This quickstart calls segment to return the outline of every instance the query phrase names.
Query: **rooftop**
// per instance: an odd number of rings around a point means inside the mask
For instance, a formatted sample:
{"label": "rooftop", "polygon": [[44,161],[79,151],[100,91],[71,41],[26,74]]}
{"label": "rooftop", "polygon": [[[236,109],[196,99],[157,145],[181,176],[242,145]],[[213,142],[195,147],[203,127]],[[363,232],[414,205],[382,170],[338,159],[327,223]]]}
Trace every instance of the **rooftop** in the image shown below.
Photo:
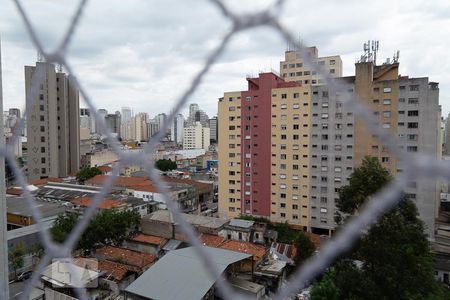
{"label": "rooftop", "polygon": [[103,277],[110,278],[114,279],[116,281],[120,281],[125,278],[126,274],[134,272],[134,273],[138,273],[141,271],[137,267],[107,260],[100,260],[98,263],[98,268],[100,271],[105,273]]}
{"label": "rooftop", "polygon": [[263,246],[253,244],[249,242],[238,241],[230,240],[229,240],[219,246],[221,247],[219,248],[235,251],[244,253],[249,254],[253,256],[254,260],[258,260],[262,258],[266,253],[266,248]]}
{"label": "rooftop", "polygon": [[203,245],[211,247],[219,247],[225,240],[225,238],[220,236],[213,235],[207,234],[202,233],[199,237],[199,239]]}
{"label": "rooftop", "polygon": [[[32,217],[31,209],[26,199],[21,197],[6,197],[7,205],[7,213],[11,214],[29,217]],[[66,211],[67,207],[60,203],[47,202],[35,200],[35,207],[39,209],[43,218],[51,217],[56,216]]]}
{"label": "rooftop", "polygon": [[152,255],[140,252],[122,248],[109,246],[107,246],[96,250],[96,255],[104,258],[108,260],[116,261],[120,261],[122,263],[137,267],[144,268],[153,263],[156,259],[156,257]]}
{"label": "rooftop", "polygon": [[239,219],[232,219],[229,224],[231,226],[238,227],[242,228],[247,229],[251,228],[254,224],[254,221],[251,221]]}
{"label": "rooftop", "polygon": [[159,245],[165,241],[165,239],[160,237],[155,236],[151,235],[139,234],[134,237],[130,239],[137,242],[138,242],[150,244]]}
{"label": "rooftop", "polygon": [[[223,219],[198,215],[186,214],[181,214],[186,221],[194,226],[209,227],[207,228],[217,229],[221,228],[227,221]],[[148,219],[163,222],[170,222],[170,212],[167,210],[158,210],[149,215],[143,217],[143,219]]]}
{"label": "rooftop", "polygon": [[[125,205],[122,201],[110,199],[103,199],[99,205],[97,207],[100,209],[110,209],[117,208]],[[89,197],[79,197],[81,198],[73,199],[72,204],[83,207],[88,207],[92,205],[92,199]]]}
{"label": "rooftop", "polygon": [[[219,278],[211,276],[210,272],[205,268],[203,259],[198,256],[193,247],[171,251],[163,257],[148,270],[142,274],[139,278],[126,288],[127,292],[150,299],[165,299],[169,300],[176,299],[202,299],[218,279]],[[214,263],[217,270],[222,274],[230,264],[249,258],[251,256],[242,253],[215,248],[207,247],[202,248],[209,256]]]}

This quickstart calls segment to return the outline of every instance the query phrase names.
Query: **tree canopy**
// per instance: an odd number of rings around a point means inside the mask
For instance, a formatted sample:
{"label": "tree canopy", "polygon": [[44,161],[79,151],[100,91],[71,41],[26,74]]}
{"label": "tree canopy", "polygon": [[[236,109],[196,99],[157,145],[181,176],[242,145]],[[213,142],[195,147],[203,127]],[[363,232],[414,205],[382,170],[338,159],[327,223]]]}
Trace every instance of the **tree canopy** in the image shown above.
{"label": "tree canopy", "polygon": [[[92,218],[87,228],[84,232],[79,240],[76,248],[88,253],[94,249],[107,245],[119,245],[132,233],[138,230],[140,217],[138,213],[131,211],[103,210]],[[80,215],[73,213],[69,213],[64,215],[60,215],[55,222],[50,231],[54,242],[63,243],[77,223],[80,217]]]}
{"label": "tree canopy", "polygon": [[[424,229],[424,224],[418,217],[418,212],[416,206],[410,199],[403,197],[397,206],[380,218],[377,223],[361,237],[355,249],[337,262],[321,280],[313,286],[311,300],[332,299],[387,299],[439,299],[444,292],[434,278],[434,261]],[[360,207],[375,193],[391,180],[389,173],[384,169],[376,158],[367,157],[351,176],[349,185],[342,188],[337,206],[342,216],[355,214]]]}
{"label": "tree canopy", "polygon": [[172,170],[177,169],[177,163],[169,159],[159,159],[161,160],[157,160],[155,164],[156,168],[164,172]]}
{"label": "tree canopy", "polygon": [[83,183],[87,180],[97,175],[103,174],[99,168],[95,167],[86,167],[82,169],[76,174],[76,179],[79,183]]}

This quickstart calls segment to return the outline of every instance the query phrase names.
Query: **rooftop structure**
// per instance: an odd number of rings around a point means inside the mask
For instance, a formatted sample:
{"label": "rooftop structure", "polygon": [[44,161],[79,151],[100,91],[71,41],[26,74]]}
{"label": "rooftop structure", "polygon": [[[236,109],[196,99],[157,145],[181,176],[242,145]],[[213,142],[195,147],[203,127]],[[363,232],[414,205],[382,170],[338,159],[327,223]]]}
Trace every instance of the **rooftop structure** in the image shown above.
{"label": "rooftop structure", "polygon": [[[163,299],[167,300],[176,299],[202,299],[208,292],[219,278],[211,276],[210,272],[205,268],[203,260],[198,256],[193,247],[170,251],[134,282],[126,289],[127,299]],[[207,247],[202,248],[209,256],[214,263],[217,270],[222,273],[232,264],[247,259],[252,256],[246,254],[222,249]]]}

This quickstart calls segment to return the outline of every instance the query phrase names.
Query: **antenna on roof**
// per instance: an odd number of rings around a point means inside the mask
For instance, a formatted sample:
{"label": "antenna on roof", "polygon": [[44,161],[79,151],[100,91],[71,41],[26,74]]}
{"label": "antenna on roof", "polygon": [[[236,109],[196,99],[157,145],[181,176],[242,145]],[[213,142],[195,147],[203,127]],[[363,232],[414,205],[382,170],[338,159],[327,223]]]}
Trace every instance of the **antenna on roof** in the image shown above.
{"label": "antenna on roof", "polygon": [[394,52],[393,59],[393,63],[398,63],[400,52],[398,49],[395,54]]}
{"label": "antenna on roof", "polygon": [[37,61],[40,62],[44,62],[46,61],[44,56],[38,49],[37,54]]}

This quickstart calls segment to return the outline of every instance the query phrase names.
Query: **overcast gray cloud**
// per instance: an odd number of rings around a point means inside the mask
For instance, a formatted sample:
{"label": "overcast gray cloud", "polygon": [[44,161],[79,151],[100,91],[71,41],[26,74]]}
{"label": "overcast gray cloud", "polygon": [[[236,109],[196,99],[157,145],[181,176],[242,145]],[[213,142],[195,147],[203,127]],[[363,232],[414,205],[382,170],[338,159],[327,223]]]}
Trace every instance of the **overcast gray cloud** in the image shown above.
{"label": "overcast gray cloud", "polygon": [[[201,68],[206,57],[218,44],[231,25],[207,0],[154,0],[100,1],[89,1],[69,48],[68,59],[78,77],[98,108],[105,108],[112,112],[124,106],[132,106],[135,111],[146,111],[152,116],[160,112],[169,112],[172,105],[188,86],[191,80]],[[450,65],[450,57],[446,54],[450,48],[450,4],[448,0],[432,1],[363,1],[359,0],[337,1],[308,1],[288,0],[280,16],[281,22],[308,45],[317,45],[321,55],[341,54],[344,62],[344,75],[354,74],[354,62],[360,57],[363,42],[369,39],[380,39],[379,62],[392,55],[396,50],[400,50],[400,74],[417,77],[429,76],[430,80],[440,82],[441,94],[440,101],[446,115],[450,109],[450,78],[446,75]],[[246,75],[279,68],[279,61],[283,58],[286,42],[269,28],[259,28],[237,34],[228,46],[226,52],[212,69],[190,101],[196,102],[211,115],[215,115],[217,110],[217,99],[226,91],[246,89]],[[35,64],[36,51],[31,43],[12,1],[2,0],[0,15],[0,33],[2,37],[4,108],[24,106],[24,65]],[[47,49],[52,49],[59,43],[78,1],[33,0],[23,3]],[[267,7],[272,1],[243,1],[232,0],[226,1],[233,11],[247,13]]]}

